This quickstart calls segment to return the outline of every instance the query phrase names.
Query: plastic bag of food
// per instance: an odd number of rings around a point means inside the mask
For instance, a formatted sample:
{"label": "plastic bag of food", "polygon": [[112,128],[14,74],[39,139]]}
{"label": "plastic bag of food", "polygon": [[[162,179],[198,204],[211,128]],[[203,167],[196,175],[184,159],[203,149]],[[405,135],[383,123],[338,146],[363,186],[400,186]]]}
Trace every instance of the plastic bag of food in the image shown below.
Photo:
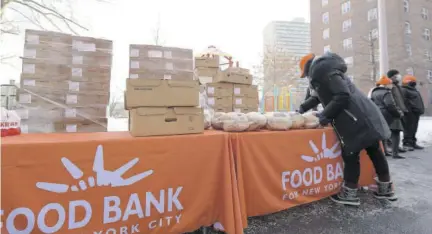
{"label": "plastic bag of food", "polygon": [[221,118],[225,116],[226,114],[227,113],[219,112],[215,112],[211,120],[211,125],[213,129],[219,130],[223,130],[223,124]]}
{"label": "plastic bag of food", "polygon": [[249,129],[248,127],[247,131],[254,131],[259,130],[265,127],[267,123],[267,117],[262,114],[258,112],[250,112],[246,114],[246,118],[247,117],[250,124]]}
{"label": "plastic bag of food", "polygon": [[300,129],[305,127],[305,122],[306,124],[305,118],[300,113],[296,112],[289,112],[290,116],[291,116],[292,124],[292,129]]}
{"label": "plastic bag of food", "polygon": [[267,124],[266,126],[268,130],[277,130],[282,131],[290,129],[292,126],[292,121],[290,116],[288,113],[272,112],[266,114],[267,120]]}
{"label": "plastic bag of food", "polygon": [[206,129],[206,130],[210,128],[211,127],[211,123],[212,119],[211,111],[207,109],[204,109],[204,129]]}
{"label": "plastic bag of food", "polygon": [[318,112],[306,112],[308,113],[304,113],[303,116],[305,119],[305,128],[310,129],[317,128],[319,125],[319,120],[317,116],[316,118],[316,113]]}
{"label": "plastic bag of food", "polygon": [[242,113],[230,112],[220,118],[223,124],[223,130],[229,132],[240,132],[244,131],[248,129],[250,125],[250,123],[246,115]]}

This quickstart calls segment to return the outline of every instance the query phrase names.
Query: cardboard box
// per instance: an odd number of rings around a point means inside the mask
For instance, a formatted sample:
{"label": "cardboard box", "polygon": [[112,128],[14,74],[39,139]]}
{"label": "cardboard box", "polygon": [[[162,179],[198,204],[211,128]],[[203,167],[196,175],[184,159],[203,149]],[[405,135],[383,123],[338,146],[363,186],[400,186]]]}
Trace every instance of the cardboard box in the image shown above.
{"label": "cardboard box", "polygon": [[233,96],[238,97],[257,97],[259,96],[257,86],[255,85],[234,84],[233,84]]}
{"label": "cardboard box", "polygon": [[126,81],[125,104],[125,108],[128,109],[140,107],[163,107],[178,106],[176,107],[185,106],[199,106],[199,86],[198,81],[187,81],[165,80],[137,79],[132,79],[128,78]]}
{"label": "cardboard box", "polygon": [[227,107],[221,106],[217,107],[213,107],[214,112],[221,112],[228,113],[233,111],[233,110],[232,106]]}
{"label": "cardboard box", "polygon": [[143,107],[130,110],[129,127],[130,134],[135,137],[142,136],[173,135],[200,133],[204,132],[204,120],[202,108],[192,107]]}
{"label": "cardboard box", "polygon": [[72,40],[72,49],[75,51],[85,52],[89,54],[93,54],[101,52],[102,53],[111,53],[113,45],[113,42],[110,40],[89,37],[77,36],[71,36]]}
{"label": "cardboard box", "polygon": [[45,79],[50,78],[50,80],[66,80],[71,74],[71,68],[67,65],[62,65],[45,63],[42,61],[34,59],[23,59],[22,70],[22,77],[27,78],[41,79]]}
{"label": "cardboard box", "polygon": [[207,97],[207,105],[213,108],[213,109],[218,108],[228,108],[232,109],[233,103],[232,97],[230,96],[228,97]]}
{"label": "cardboard box", "polygon": [[24,61],[28,59],[34,59],[34,61],[41,63],[46,63],[51,65],[53,64],[66,65],[70,64],[71,49],[69,45],[63,44],[54,45],[40,44],[34,45],[25,45],[24,51],[23,55]]}
{"label": "cardboard box", "polygon": [[106,117],[106,107],[103,106],[99,107],[87,107],[65,108],[61,108],[57,106],[53,105],[51,107],[41,108],[33,108],[17,109],[16,112],[20,116],[21,120],[26,121],[28,120],[33,121],[49,122],[60,121],[83,121],[87,119],[100,119]]}
{"label": "cardboard box", "polygon": [[165,47],[153,45],[143,45],[131,44],[130,47],[130,58],[137,59],[159,58],[172,59],[191,60],[191,63],[193,63],[193,51],[190,49],[179,48],[173,47]]}
{"label": "cardboard box", "polygon": [[233,107],[237,108],[244,108],[248,107],[253,108],[258,107],[259,103],[258,97],[233,97]]}
{"label": "cardboard box", "polygon": [[135,71],[133,74],[130,70],[129,78],[136,79],[146,79],[169,80],[188,81],[195,80],[195,76],[194,72],[190,71],[170,71],[164,70],[154,71],[146,70],[142,70],[140,71]]}
{"label": "cardboard box", "polygon": [[92,55],[88,55],[88,53],[84,52],[77,51],[73,51],[70,56],[69,59],[69,64],[76,65],[84,65],[92,67],[111,67],[112,63],[112,54],[110,53],[100,53]]}
{"label": "cardboard box", "polygon": [[107,132],[107,119],[98,119],[98,123],[90,122],[85,122],[87,121],[81,122],[61,121],[46,123],[48,122],[24,121],[21,124],[21,129],[22,133],[63,133],[70,132],[68,133],[81,132]]}
{"label": "cardboard box", "polygon": [[217,80],[216,79],[220,71],[219,68],[207,68],[197,67],[195,70],[197,76],[201,84],[204,84],[217,82]]}
{"label": "cardboard box", "polygon": [[252,83],[253,78],[248,69],[239,68],[235,67],[231,67],[218,73],[217,77],[215,82],[225,82],[239,84],[244,84],[251,85]]}
{"label": "cardboard box", "polygon": [[167,72],[178,71],[187,71],[192,72],[193,70],[193,64],[192,60],[169,60],[161,58],[149,58],[151,59],[141,60],[137,60],[131,59],[130,62],[130,73],[136,73],[140,71],[163,71]]}
{"label": "cardboard box", "polygon": [[53,91],[47,91],[44,93],[36,94],[35,92],[34,94],[23,92],[19,92],[18,99],[19,103],[25,107],[38,107],[42,108],[51,107],[57,104],[58,107],[68,106],[71,107],[80,107],[103,106],[109,104],[109,94],[102,95],[98,94],[90,94],[86,93],[74,94],[66,94],[65,92]]}
{"label": "cardboard box", "polygon": [[195,67],[198,68],[219,68],[220,64],[219,56],[214,56],[212,57],[195,57]]}
{"label": "cardboard box", "polygon": [[231,97],[233,94],[233,84],[229,83],[207,83],[205,86],[205,88],[207,96],[228,97]]}
{"label": "cardboard box", "polygon": [[72,37],[71,35],[57,32],[45,31],[26,29],[25,34],[25,44],[28,45],[49,44],[53,45],[58,44],[63,44],[69,46],[71,45],[72,41]]}
{"label": "cardboard box", "polygon": [[233,108],[233,112],[242,113],[257,112],[258,112],[258,107],[254,108],[244,107],[246,108]]}
{"label": "cardboard box", "polygon": [[83,65],[72,65],[69,69],[70,80],[79,81],[109,81],[111,76],[111,67],[94,67]]}

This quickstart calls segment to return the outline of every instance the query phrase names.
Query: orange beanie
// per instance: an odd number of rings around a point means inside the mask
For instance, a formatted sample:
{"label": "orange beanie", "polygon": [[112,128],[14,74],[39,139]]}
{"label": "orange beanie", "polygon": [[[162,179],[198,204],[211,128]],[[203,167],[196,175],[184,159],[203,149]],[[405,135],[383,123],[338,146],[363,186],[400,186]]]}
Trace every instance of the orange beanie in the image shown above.
{"label": "orange beanie", "polygon": [[305,67],[307,62],[315,57],[316,56],[312,53],[310,53],[306,55],[301,58],[299,65],[301,72],[301,78],[304,78],[305,76]]}
{"label": "orange beanie", "polygon": [[377,82],[377,85],[388,85],[393,83],[393,81],[389,78],[387,76],[383,75]]}
{"label": "orange beanie", "polygon": [[416,82],[416,77],[415,77],[411,75],[407,75],[403,78],[402,82],[403,84],[407,84],[411,82]]}

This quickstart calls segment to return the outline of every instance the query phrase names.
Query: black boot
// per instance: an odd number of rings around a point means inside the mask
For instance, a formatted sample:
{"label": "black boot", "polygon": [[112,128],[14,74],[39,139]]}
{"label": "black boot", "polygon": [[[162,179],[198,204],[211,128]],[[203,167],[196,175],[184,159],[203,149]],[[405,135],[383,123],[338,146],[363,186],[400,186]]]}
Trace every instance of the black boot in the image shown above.
{"label": "black boot", "polygon": [[329,198],[333,201],[340,204],[355,206],[360,206],[360,200],[357,194],[358,190],[359,189],[353,189],[349,188],[344,185],[343,185],[339,193],[332,196]]}
{"label": "black boot", "polygon": [[423,150],[424,148],[425,147],[419,146],[419,145],[415,143],[412,147],[416,150]]}
{"label": "black boot", "polygon": [[403,145],[406,150],[409,151],[414,151],[414,147],[409,144],[405,144]]}
{"label": "black boot", "polygon": [[377,190],[378,191],[374,192],[374,196],[378,199],[386,199],[390,201],[395,201],[398,199],[394,191],[393,184],[390,180],[390,182],[380,182],[377,178],[376,180],[377,186]]}
{"label": "black boot", "polygon": [[399,155],[399,148],[400,136],[398,131],[393,131],[392,134],[392,157],[395,159],[405,159],[405,157]]}
{"label": "black boot", "polygon": [[399,153],[403,153],[408,152],[406,151],[408,150],[403,147],[399,147]]}

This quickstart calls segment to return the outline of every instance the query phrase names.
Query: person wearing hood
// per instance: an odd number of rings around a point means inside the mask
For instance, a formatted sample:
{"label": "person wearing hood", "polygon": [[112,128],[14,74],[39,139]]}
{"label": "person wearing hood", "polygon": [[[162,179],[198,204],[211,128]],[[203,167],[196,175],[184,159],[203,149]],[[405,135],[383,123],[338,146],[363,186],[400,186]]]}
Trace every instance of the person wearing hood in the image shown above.
{"label": "person wearing hood", "polygon": [[[400,133],[403,129],[401,119],[404,115],[403,113],[396,104],[393,95],[391,91],[393,85],[393,81],[386,76],[382,76],[377,83],[379,86],[373,89],[371,93],[371,100],[378,106],[387,122],[391,130],[391,135],[392,149],[391,153],[394,159],[404,159],[405,157],[399,155],[398,151],[400,139]],[[387,148],[386,146],[383,147]]]}
{"label": "person wearing hood", "polygon": [[[390,78],[393,82],[393,86],[391,90],[396,104],[400,110],[402,110],[405,116],[409,111],[407,107],[406,107],[404,95],[403,96],[401,85],[402,77],[398,71],[394,69],[392,69],[387,72],[387,77]],[[412,149],[404,147],[398,147],[400,153],[401,152],[402,153]],[[405,122],[403,118],[402,121],[402,127],[405,128]],[[393,142],[389,141],[388,142],[389,144],[393,144]],[[400,143],[399,141],[398,144]]]}
{"label": "person wearing hood", "polygon": [[309,54],[303,57],[300,61],[300,68],[302,72],[302,77],[307,77],[312,91],[310,98],[300,105],[299,112],[304,113],[321,103],[324,108],[322,112],[316,114],[319,120],[321,126],[325,126],[331,124],[340,142],[344,164],[344,182],[338,194],[331,196],[331,200],[337,203],[356,206],[360,206],[360,200],[357,194],[358,190],[358,182],[360,174],[360,164],[359,157],[361,151],[365,148],[373,164],[378,177],[377,182],[378,189],[374,194],[376,198],[393,201],[397,200],[391,181],[389,167],[385,156],[380,146],[380,141],[390,138],[390,130],[385,120],[377,106],[352,83],[345,73],[347,72],[347,66],[343,58],[336,54],[328,52],[319,58],[313,54]]}
{"label": "person wearing hood", "polygon": [[417,133],[420,116],[424,114],[425,109],[422,97],[420,93],[416,88],[417,83],[417,79],[413,76],[407,74],[403,79],[402,84],[403,82],[402,91],[406,101],[406,105],[409,111],[405,116],[405,122],[406,126],[404,130],[404,134],[403,145],[410,149],[423,149],[423,147],[417,144],[416,133]]}

